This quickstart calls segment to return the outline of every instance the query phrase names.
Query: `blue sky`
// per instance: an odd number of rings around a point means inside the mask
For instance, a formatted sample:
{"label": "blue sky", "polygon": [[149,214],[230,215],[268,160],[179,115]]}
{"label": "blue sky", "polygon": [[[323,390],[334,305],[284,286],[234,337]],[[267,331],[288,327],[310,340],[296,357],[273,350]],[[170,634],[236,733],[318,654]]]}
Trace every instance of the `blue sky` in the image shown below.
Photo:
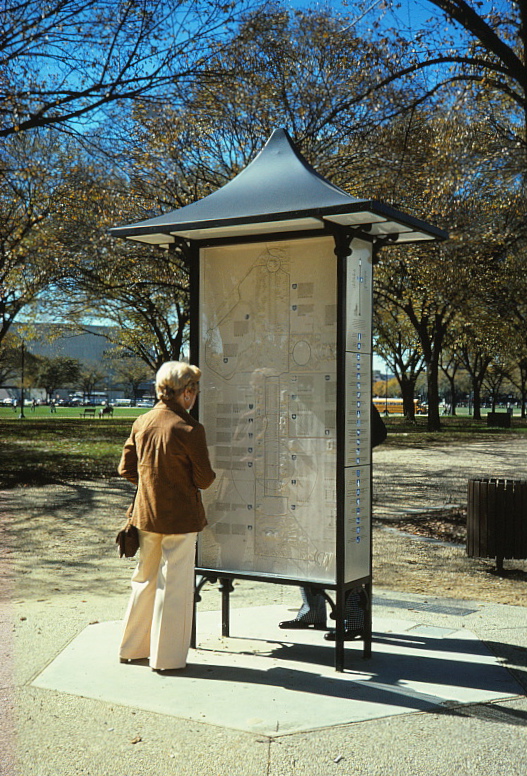
{"label": "blue sky", "polygon": [[[443,44],[452,35],[460,41],[464,35],[460,26],[454,23],[446,21],[442,12],[429,0],[364,0],[363,8],[353,0],[312,0],[277,0],[283,4],[299,9],[311,7],[329,8],[340,11],[347,16],[356,19],[356,27],[358,31],[364,31],[375,22],[380,23],[381,28],[397,28],[400,33],[410,38],[414,33],[423,28],[428,20],[435,19],[434,31],[438,35],[437,39]],[[493,8],[506,8],[509,4],[509,0],[496,0],[495,2],[467,0],[468,4],[472,6],[480,14],[488,12]]]}
{"label": "blue sky", "polygon": [[319,7],[323,8],[327,7],[340,10],[347,16],[356,17],[358,26],[368,25],[375,21],[381,22],[387,27],[397,26],[410,32],[421,27],[424,22],[431,17],[442,18],[441,12],[431,3],[426,0],[400,0],[400,2],[390,2],[388,8],[384,8],[383,0],[370,0],[366,5],[366,13],[357,8],[358,4],[352,0],[333,0],[333,2],[309,2],[305,0],[282,0],[283,4],[296,8]]}

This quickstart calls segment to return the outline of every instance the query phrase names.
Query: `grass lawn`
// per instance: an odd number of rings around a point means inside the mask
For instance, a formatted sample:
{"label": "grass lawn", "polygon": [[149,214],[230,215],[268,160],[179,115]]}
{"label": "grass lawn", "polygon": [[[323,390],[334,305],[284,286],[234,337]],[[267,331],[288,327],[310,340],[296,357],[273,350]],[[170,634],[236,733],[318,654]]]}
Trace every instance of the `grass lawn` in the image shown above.
{"label": "grass lawn", "polygon": [[[29,406],[24,406],[24,420],[60,419],[71,418],[84,420],[82,417],[83,407],[58,407],[55,413],[51,413],[49,406],[37,406],[34,410]],[[115,407],[113,419],[131,419],[132,422],[137,416],[146,412],[150,408],[119,407]],[[16,407],[16,411],[11,407],[0,405],[0,421],[7,420],[19,419],[20,413],[20,408]],[[97,406],[95,409],[97,414],[101,407]]]}
{"label": "grass lawn", "polygon": [[[145,408],[116,408],[113,419],[81,418],[82,408],[58,408],[56,413],[50,413],[49,407],[37,407],[33,412],[30,407],[24,409],[25,418],[19,418],[20,411],[0,406],[0,488],[30,485],[42,485],[55,482],[106,478],[115,476],[123,444],[127,437],[134,418],[149,410]],[[397,447],[427,447],[437,445],[459,445],[495,438],[508,438],[527,433],[527,423],[518,417],[514,417],[512,429],[488,428],[485,419],[476,422],[470,417],[442,417],[442,432],[427,432],[426,417],[419,417],[414,425],[401,418],[387,418],[388,436],[386,445]]]}
{"label": "grass lawn", "polygon": [[418,447],[448,445],[458,445],[495,438],[508,438],[518,435],[525,435],[527,431],[527,421],[522,419],[518,416],[514,416],[511,428],[488,427],[486,419],[487,410],[483,410],[482,415],[482,420],[476,421],[470,416],[465,415],[441,417],[441,424],[442,428],[440,432],[429,432],[427,428],[427,418],[422,416],[417,418],[415,423],[411,424],[400,417],[392,417],[385,421],[388,431],[388,436],[385,444],[401,447],[418,446]]}
{"label": "grass lawn", "polygon": [[118,408],[112,419],[83,419],[79,408],[58,408],[56,413],[51,414],[48,407],[24,408],[25,418],[19,419],[19,409],[15,412],[10,408],[1,407],[0,412],[0,488],[13,487],[19,485],[38,485],[61,481],[105,478],[115,476],[122,448],[135,417],[148,410],[144,408]]}

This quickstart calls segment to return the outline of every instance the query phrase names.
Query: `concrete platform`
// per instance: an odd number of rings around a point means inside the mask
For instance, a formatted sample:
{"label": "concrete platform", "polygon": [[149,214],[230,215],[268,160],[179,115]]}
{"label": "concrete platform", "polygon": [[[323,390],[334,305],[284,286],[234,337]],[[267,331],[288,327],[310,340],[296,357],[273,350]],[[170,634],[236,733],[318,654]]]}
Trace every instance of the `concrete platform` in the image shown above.
{"label": "concrete platform", "polygon": [[458,705],[489,702],[523,695],[523,689],[477,637],[468,630],[420,624],[417,620],[374,618],[373,659],[363,660],[361,641],[348,644],[345,673],[334,672],[334,647],[324,641],[321,631],[281,631],[277,622],[291,617],[291,611],[282,605],[231,610],[231,638],[221,638],[221,614],[216,611],[198,614],[198,649],[190,651],[187,669],[158,675],[145,663],[119,664],[117,657],[121,628],[120,622],[96,623],[85,628],[33,681],[33,686],[218,726],[272,737]]}

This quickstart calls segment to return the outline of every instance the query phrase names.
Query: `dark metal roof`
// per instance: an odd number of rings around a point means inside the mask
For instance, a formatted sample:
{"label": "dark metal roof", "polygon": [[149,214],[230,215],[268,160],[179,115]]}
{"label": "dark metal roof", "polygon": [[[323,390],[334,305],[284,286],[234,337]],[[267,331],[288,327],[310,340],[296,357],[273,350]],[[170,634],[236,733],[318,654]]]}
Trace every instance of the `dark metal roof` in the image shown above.
{"label": "dark metal roof", "polygon": [[209,240],[310,230],[325,230],[331,223],[350,228],[358,228],[375,238],[391,237],[399,242],[446,239],[446,233],[428,224],[381,203],[353,197],[318,174],[297,150],[285,130],[277,129],[272,135],[262,150],[244,170],[224,186],[206,197],[182,208],[148,220],[110,229],[111,235],[153,244],[168,245],[178,238],[197,240]]}

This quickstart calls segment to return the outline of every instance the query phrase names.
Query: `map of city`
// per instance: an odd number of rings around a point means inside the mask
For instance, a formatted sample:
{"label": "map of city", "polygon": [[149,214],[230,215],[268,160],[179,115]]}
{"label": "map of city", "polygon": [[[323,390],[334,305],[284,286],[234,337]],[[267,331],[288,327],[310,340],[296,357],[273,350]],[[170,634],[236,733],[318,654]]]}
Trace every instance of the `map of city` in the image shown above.
{"label": "map of city", "polygon": [[204,249],[201,259],[201,363],[202,371],[201,414],[218,480],[204,495],[210,526],[202,536],[200,566],[267,573],[287,577],[325,581],[334,579],[336,496],[335,492],[336,302],[336,261],[331,238],[275,244]]}
{"label": "map of city", "polygon": [[[218,476],[213,486],[203,494],[209,525],[200,537],[198,566],[334,584],[336,572],[336,527],[337,513],[336,468],[337,262],[331,237],[275,243],[206,248],[201,250],[200,347],[201,386],[200,417],[205,426],[213,466]],[[347,575],[353,575],[355,566],[362,576],[369,562],[369,409],[371,357],[368,353],[371,323],[371,273],[362,269],[361,252],[348,271],[350,319],[346,340],[347,357],[345,444],[347,468],[345,476]]]}

